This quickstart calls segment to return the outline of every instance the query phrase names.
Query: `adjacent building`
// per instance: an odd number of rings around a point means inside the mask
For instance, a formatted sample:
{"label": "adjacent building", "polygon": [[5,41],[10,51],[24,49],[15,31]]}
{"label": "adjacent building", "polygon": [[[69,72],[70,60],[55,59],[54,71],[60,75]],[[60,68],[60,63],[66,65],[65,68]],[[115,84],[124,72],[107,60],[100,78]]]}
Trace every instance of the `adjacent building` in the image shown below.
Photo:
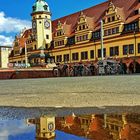
{"label": "adjacent building", "polygon": [[9,54],[11,50],[11,47],[5,46],[0,46],[0,68],[8,68],[9,58]]}
{"label": "adjacent building", "polygon": [[104,59],[113,59],[124,64],[129,71],[134,72],[140,72],[140,15],[140,0],[109,0],[105,2],[100,4],[78,12],[52,21],[51,18],[51,13],[48,4],[43,0],[37,0],[33,6],[32,17],[32,29],[26,30],[19,36],[15,38],[13,49],[14,48],[9,57],[10,62],[13,63],[17,62],[21,63],[25,63],[26,46],[27,48],[27,52],[28,62],[32,65],[37,65],[42,63],[46,63],[51,60],[60,63],[68,62],[69,63],[76,63],[81,61],[84,63],[88,61],[92,61],[95,63],[101,59],[101,19],[103,22],[103,27],[104,33],[103,37],[104,41]]}

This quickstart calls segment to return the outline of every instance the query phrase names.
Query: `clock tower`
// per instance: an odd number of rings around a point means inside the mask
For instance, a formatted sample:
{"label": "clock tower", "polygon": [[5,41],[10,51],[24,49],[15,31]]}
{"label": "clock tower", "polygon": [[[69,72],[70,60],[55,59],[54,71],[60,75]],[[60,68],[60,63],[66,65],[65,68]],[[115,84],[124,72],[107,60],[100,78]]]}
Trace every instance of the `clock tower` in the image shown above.
{"label": "clock tower", "polygon": [[50,44],[52,40],[52,29],[51,18],[51,14],[48,4],[44,1],[46,0],[36,0],[36,1],[33,6],[32,9],[32,15],[31,13],[32,19],[32,30],[34,37],[35,38],[37,42],[36,47],[37,45],[37,49],[42,49],[49,48],[50,46]]}

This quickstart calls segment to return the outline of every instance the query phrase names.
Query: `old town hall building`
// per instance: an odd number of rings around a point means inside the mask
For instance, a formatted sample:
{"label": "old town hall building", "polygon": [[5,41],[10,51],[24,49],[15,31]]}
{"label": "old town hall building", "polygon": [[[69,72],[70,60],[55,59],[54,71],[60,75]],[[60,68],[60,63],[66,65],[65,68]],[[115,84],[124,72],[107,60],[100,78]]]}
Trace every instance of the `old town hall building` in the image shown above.
{"label": "old town hall building", "polygon": [[13,49],[9,57],[10,63],[25,63],[25,55],[27,52],[27,59],[29,63],[33,66],[43,63],[45,63],[49,60],[52,59],[56,62],[62,63],[67,62],[69,63],[93,61],[95,63],[101,59],[101,19],[103,22],[104,38],[104,59],[114,59],[123,63],[128,67],[133,67],[135,72],[140,72],[140,29],[139,31],[140,23],[140,0],[109,0],[105,2],[100,4],[78,12],[55,20],[51,22],[51,13],[48,4],[43,0],[36,0],[36,1],[32,8],[32,29],[24,30],[20,35],[15,37]]}

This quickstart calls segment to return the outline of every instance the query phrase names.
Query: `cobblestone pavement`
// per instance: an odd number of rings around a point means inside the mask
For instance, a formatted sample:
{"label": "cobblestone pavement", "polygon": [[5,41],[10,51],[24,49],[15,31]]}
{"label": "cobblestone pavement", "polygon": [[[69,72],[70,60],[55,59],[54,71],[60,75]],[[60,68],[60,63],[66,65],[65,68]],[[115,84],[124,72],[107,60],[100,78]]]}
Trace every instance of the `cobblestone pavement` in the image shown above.
{"label": "cobblestone pavement", "polygon": [[140,105],[140,75],[132,75],[130,76],[108,76],[86,77],[72,77],[60,78],[36,79],[14,80],[8,80],[0,81],[0,106],[13,106],[22,107],[20,106],[29,107],[57,107],[55,108],[62,107],[89,107],[112,106],[131,106]]}

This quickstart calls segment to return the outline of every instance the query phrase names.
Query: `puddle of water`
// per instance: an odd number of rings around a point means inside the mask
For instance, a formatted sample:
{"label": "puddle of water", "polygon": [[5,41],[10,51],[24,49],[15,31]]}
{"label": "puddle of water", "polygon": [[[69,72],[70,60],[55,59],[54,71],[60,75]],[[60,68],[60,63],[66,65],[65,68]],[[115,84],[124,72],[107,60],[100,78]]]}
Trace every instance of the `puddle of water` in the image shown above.
{"label": "puddle of water", "polygon": [[134,113],[112,114],[97,114],[77,115],[73,113],[71,115],[62,117],[52,116],[51,116],[47,114],[37,118],[31,118],[19,120],[2,120],[2,118],[1,117],[0,124],[0,140],[48,140],[46,139],[53,140],[106,140],[140,140],[140,114],[138,113]]}

